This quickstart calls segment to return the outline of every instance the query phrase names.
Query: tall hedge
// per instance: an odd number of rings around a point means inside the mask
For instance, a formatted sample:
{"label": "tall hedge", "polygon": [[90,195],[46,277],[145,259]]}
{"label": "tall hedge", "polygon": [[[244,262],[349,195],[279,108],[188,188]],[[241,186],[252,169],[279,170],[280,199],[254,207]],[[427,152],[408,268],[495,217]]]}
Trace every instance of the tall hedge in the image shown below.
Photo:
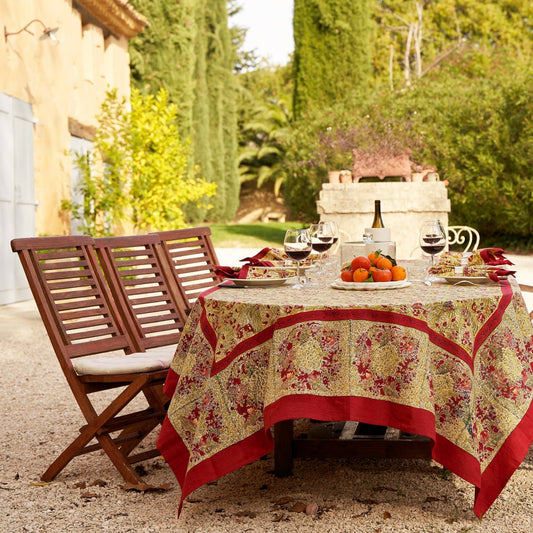
{"label": "tall hedge", "polygon": [[133,6],[149,19],[150,25],[131,41],[129,49],[131,65],[131,84],[143,94],[156,94],[161,87],[165,88],[170,101],[178,106],[178,124],[181,138],[191,138],[193,121],[193,106],[195,99],[195,61],[194,46],[197,39],[198,28],[195,22],[195,16],[198,0],[181,0],[177,2],[170,0],[132,0]]}
{"label": "tall hedge", "polygon": [[294,74],[295,78],[294,107],[295,118],[299,118],[305,110],[315,107],[328,107],[341,101],[354,103],[368,89],[371,73],[371,54],[370,49],[371,21],[369,0],[294,0],[294,10],[293,23],[295,47],[294,56]]}
{"label": "tall hedge", "polygon": [[206,78],[208,90],[208,106],[210,130],[211,164],[214,180],[218,186],[217,194],[212,201],[213,207],[210,213],[210,219],[219,221],[233,218],[237,210],[240,186],[237,163],[237,148],[236,89],[232,69],[235,58],[228,27],[226,0],[207,0],[205,4],[206,70]]}
{"label": "tall hedge", "polygon": [[171,102],[178,105],[178,126],[181,136],[192,140],[192,160],[197,168],[190,170],[206,180],[217,184],[217,194],[211,201],[212,209],[199,211],[193,205],[187,211],[191,223],[206,219],[221,221],[233,219],[237,208],[240,182],[238,177],[236,150],[237,142],[236,97],[232,72],[234,55],[228,27],[226,0],[179,0],[132,0],[133,6],[148,17],[151,26],[130,42],[130,53],[132,61],[132,83],[143,93],[156,93],[159,87],[167,88]]}

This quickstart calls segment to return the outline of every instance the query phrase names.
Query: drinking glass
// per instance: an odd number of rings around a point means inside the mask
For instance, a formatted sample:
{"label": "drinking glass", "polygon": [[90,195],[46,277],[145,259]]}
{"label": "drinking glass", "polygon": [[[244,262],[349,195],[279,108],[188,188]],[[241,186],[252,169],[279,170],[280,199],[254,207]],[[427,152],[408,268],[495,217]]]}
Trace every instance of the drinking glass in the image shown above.
{"label": "drinking glass", "polygon": [[328,221],[332,229],[333,239],[332,250],[331,254],[336,253],[339,247],[338,242],[339,242],[340,232],[339,226],[337,222],[332,220]]}
{"label": "drinking glass", "polygon": [[320,254],[317,263],[318,269],[321,274],[324,270],[323,261],[323,254],[333,246],[334,242],[334,233],[333,227],[330,222],[320,222],[310,226],[309,230],[311,238],[312,249]]}
{"label": "drinking glass", "polygon": [[284,242],[284,249],[286,254],[297,263],[297,280],[296,284],[292,285],[292,288],[299,289],[303,288],[305,286],[301,283],[300,272],[300,261],[308,257],[312,250],[311,238],[309,229],[290,229],[286,231]]}
{"label": "drinking glass", "polygon": [[446,245],[446,233],[440,220],[434,219],[436,220],[428,220],[423,223],[420,229],[419,238],[419,243],[422,250],[431,256],[431,269],[434,265],[434,256],[443,250]]}

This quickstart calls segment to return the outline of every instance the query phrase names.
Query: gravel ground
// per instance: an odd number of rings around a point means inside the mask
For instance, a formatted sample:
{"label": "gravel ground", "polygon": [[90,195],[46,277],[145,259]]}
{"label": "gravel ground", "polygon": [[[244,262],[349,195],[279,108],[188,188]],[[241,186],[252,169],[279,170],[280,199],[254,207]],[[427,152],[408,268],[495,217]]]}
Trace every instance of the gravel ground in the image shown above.
{"label": "gravel ground", "polygon": [[92,454],[74,459],[53,483],[39,484],[40,474],[71,439],[83,421],[64,379],[33,301],[0,307],[0,400],[3,430],[0,434],[0,532],[92,533],[221,532],[404,532],[531,532],[533,528],[533,448],[481,522],[472,512],[474,488],[459,478],[443,470],[436,462],[419,460],[295,460],[294,476],[282,479],[273,476],[273,456],[265,457],[197,490],[185,502],[181,516],[177,517],[180,489],[172,473],[161,458],[144,462],[145,482],[155,486],[171,484],[168,490],[141,493],[123,490],[123,481],[104,454]]}

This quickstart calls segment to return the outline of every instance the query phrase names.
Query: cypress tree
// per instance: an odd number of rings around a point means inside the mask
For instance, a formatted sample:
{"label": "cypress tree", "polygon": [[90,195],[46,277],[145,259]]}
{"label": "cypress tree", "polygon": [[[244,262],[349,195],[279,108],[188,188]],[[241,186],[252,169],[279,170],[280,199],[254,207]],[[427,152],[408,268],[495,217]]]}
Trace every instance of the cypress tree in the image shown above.
{"label": "cypress tree", "polygon": [[211,164],[218,188],[216,196],[212,200],[213,207],[209,217],[215,220],[225,220],[233,218],[237,209],[240,184],[237,165],[237,148],[236,95],[234,77],[232,69],[235,59],[228,27],[226,0],[209,0],[206,4],[207,66],[207,82],[209,90],[209,108],[210,130]]}
{"label": "cypress tree", "polygon": [[197,28],[197,38],[194,44],[195,68],[194,72],[195,86],[193,106],[193,141],[195,158],[195,162],[200,168],[201,175],[211,182],[216,181],[212,167],[212,158],[210,140],[209,90],[207,76],[207,38],[205,34],[207,2],[197,2],[195,18],[195,24]]}
{"label": "cypress tree", "polygon": [[[132,62],[132,83],[143,93],[156,93],[161,86],[166,88],[171,101],[178,105],[179,130],[182,137],[191,139],[193,158],[200,177],[217,184],[217,195],[210,200],[213,207],[207,215],[211,220],[225,220],[233,218],[238,207],[240,183],[237,164],[237,134],[235,81],[232,71],[235,58],[228,26],[226,0],[132,0],[132,4],[150,20],[150,26],[131,42],[130,51]],[[186,210],[190,220],[195,222],[206,218],[206,212],[190,205]]]}
{"label": "cypress tree", "polygon": [[197,27],[195,23],[195,14],[198,4],[197,0],[138,0],[132,0],[132,5],[149,19],[151,25],[130,41],[129,51],[131,62],[131,84],[143,94],[156,94],[161,87],[165,88],[170,102],[178,105],[178,126],[181,137],[185,139],[192,136],[193,109],[195,85],[195,62],[194,47],[196,39]]}
{"label": "cypress tree", "polygon": [[338,102],[349,102],[353,106],[355,101],[368,90],[371,73],[371,62],[370,43],[371,21],[369,0],[294,0],[294,11],[293,22],[295,47],[294,58],[295,80],[294,103],[294,114],[297,119],[306,109],[329,107]]}

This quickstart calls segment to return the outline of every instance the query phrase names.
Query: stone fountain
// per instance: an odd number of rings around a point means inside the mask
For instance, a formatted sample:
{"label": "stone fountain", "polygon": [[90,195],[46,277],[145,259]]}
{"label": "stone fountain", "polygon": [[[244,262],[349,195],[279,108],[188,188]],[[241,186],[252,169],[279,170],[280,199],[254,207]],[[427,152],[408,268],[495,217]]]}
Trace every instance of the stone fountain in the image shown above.
{"label": "stone fountain", "polygon": [[[386,160],[375,155],[366,159],[354,149],[354,163],[351,182],[344,179],[344,183],[324,183],[317,202],[317,210],[321,221],[335,220],[338,224],[341,234],[341,242],[360,242],[365,229],[371,225],[374,213],[374,200],[381,200],[381,212],[384,223],[391,231],[391,240],[396,242],[396,257],[402,259],[412,257],[420,253],[418,246],[418,230],[424,220],[431,219],[440,219],[446,228],[448,224],[448,215],[451,209],[447,191],[446,182],[440,180],[435,167],[419,167],[408,161],[409,153]],[[402,181],[387,181],[388,177],[402,178]],[[366,179],[378,177],[380,181],[366,181]]]}

